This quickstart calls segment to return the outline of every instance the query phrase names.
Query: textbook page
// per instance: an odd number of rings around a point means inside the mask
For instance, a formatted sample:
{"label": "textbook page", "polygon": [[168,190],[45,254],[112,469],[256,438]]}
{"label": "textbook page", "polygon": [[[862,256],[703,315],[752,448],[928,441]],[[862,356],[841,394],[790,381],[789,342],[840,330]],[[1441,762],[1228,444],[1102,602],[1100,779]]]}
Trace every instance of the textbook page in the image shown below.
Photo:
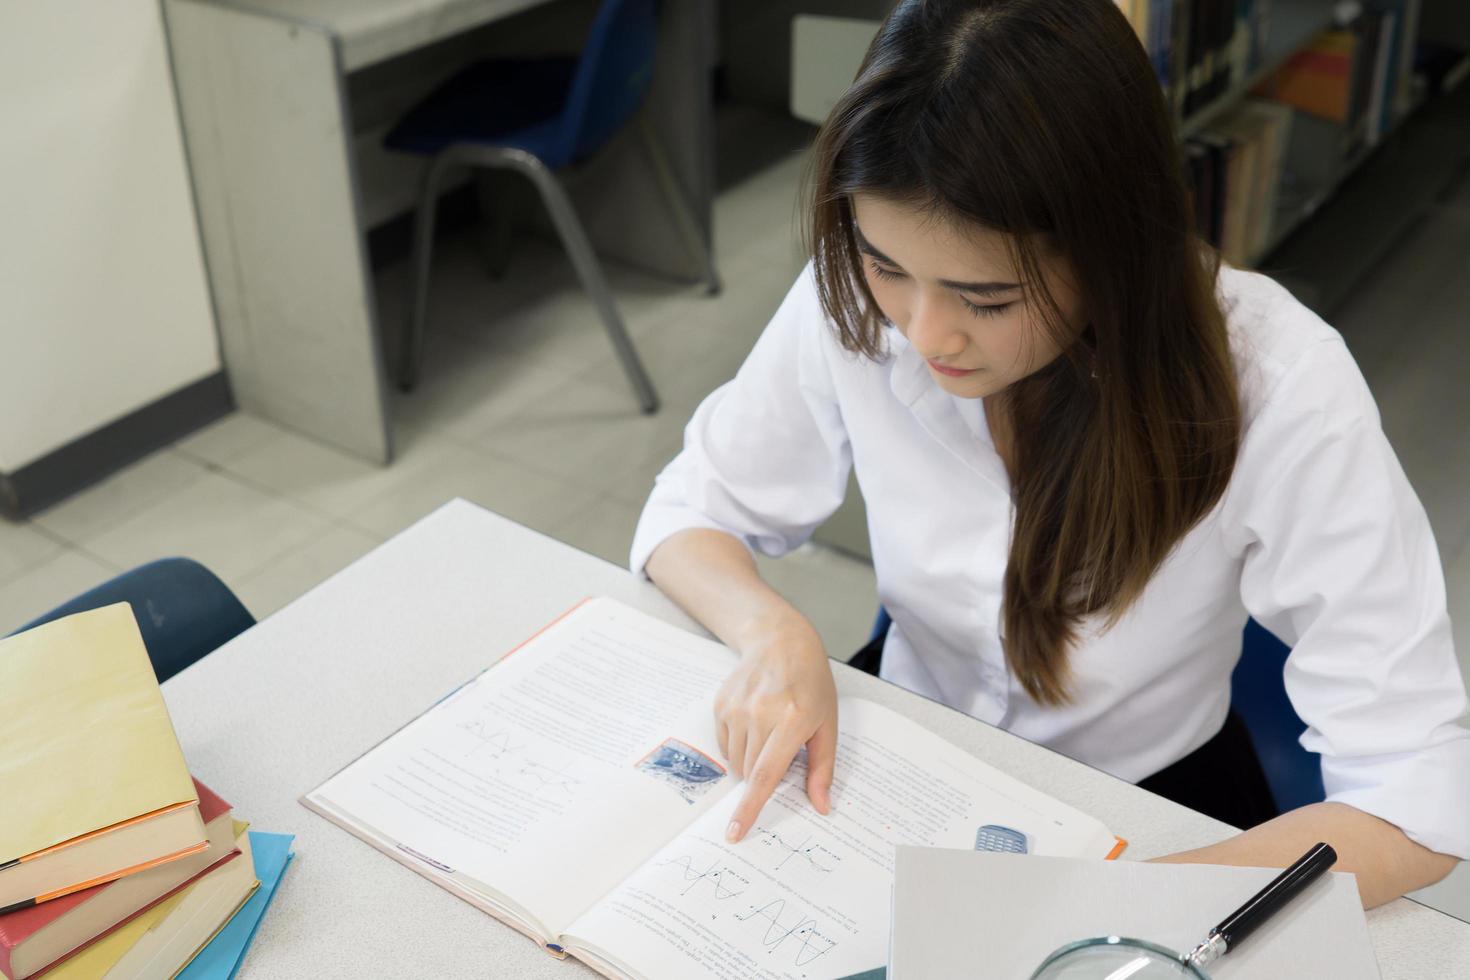
{"label": "textbook page", "polygon": [[1099,822],[980,762],[904,717],[864,699],[842,699],[832,813],[824,817],[814,810],[805,794],[805,755],[797,760],[745,839],[736,845],[725,844],[724,831],[739,800],[740,785],[569,927],[563,943],[574,954],[583,949],[630,977],[678,976],[692,980],[810,980],[845,976],[887,961],[895,844],[971,849],[981,828],[1000,826],[1025,834],[1028,852],[1104,859],[1117,841]]}
{"label": "textbook page", "polygon": [[[736,659],[726,648],[605,598],[582,604],[303,798],[303,802],[422,872],[498,901],[502,895],[532,914],[543,939],[549,939],[703,811],[718,802],[732,781],[718,759],[710,707],[714,694]],[[552,853],[559,868],[576,868],[576,874],[547,875],[547,856]]]}

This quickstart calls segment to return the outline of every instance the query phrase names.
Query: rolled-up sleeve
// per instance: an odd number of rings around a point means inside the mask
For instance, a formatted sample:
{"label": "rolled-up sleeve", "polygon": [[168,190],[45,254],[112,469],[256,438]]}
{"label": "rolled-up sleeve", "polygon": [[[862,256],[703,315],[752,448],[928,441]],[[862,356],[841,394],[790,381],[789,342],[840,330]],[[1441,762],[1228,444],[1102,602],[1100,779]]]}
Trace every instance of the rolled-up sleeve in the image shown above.
{"label": "rolled-up sleeve", "polygon": [[831,374],[832,358],[844,356],[819,305],[809,265],[797,280],[734,379],[708,396],[686,426],[683,449],[658,477],[637,525],[630,556],[630,568],[640,574],[656,547],[679,530],[708,527],[729,533],[753,550],[776,557],[801,544],[842,503],[852,457]]}
{"label": "rolled-up sleeve", "polygon": [[1400,827],[1411,839],[1435,851],[1470,859],[1470,733],[1459,723],[1467,708],[1465,686],[1453,647],[1442,568],[1428,520],[1382,430],[1370,392],[1346,349],[1336,339],[1317,345],[1287,373],[1245,437],[1233,484],[1252,488],[1241,501],[1242,557],[1242,601],[1252,615],[1293,649],[1284,668],[1287,694],[1307,726],[1301,745],[1320,755],[1327,798],[1375,815]]}

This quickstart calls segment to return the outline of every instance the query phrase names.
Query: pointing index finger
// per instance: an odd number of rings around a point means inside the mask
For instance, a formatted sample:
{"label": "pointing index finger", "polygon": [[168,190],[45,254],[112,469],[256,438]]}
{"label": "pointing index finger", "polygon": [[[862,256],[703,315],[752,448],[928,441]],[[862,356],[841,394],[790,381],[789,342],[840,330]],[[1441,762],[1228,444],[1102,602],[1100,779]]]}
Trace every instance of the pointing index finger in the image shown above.
{"label": "pointing index finger", "polygon": [[761,750],[753,769],[746,774],[747,788],[744,796],[735,811],[726,833],[727,842],[735,843],[742,839],[782,779],[803,743],[801,737],[783,728],[772,733]]}

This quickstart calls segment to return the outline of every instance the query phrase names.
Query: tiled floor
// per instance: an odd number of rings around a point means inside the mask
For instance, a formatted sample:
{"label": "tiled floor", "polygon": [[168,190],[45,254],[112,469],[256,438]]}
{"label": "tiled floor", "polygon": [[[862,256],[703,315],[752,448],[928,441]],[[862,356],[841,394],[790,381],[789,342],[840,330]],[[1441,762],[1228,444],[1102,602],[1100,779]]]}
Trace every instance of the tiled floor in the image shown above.
{"label": "tiled floor", "polygon": [[[521,243],[507,279],[493,283],[482,274],[473,234],[445,243],[437,260],[427,361],[419,391],[393,397],[394,425],[401,457],[389,469],[372,466],[266,422],[236,413],[19,526],[0,521],[0,634],[123,568],[169,554],[191,554],[215,569],[258,617],[268,615],[450,497],[463,496],[614,562],[623,563],[642,500],[661,466],[678,448],[683,424],[704,394],[733,374],[801,265],[792,221],[802,160],[785,154],[773,164],[730,154],[717,207],[717,246],[726,289],[717,299],[613,266],[608,270],[628,326],[665,401],[653,417],[641,415],[587,299],[558,250],[533,240]],[[1470,186],[1465,187],[1416,228],[1336,318],[1378,395],[1386,427],[1430,515],[1444,559],[1455,620],[1470,623],[1470,388]],[[779,562],[761,562],[766,575],[814,619],[833,654],[847,655],[864,641],[875,603],[871,568],[830,550],[811,545]],[[1470,868],[1431,894],[1435,903],[1470,919]],[[390,319],[403,309],[406,268],[398,264],[381,277],[379,308]],[[1462,658],[1470,665],[1470,636],[1462,636]],[[737,137],[731,147],[755,145]]]}

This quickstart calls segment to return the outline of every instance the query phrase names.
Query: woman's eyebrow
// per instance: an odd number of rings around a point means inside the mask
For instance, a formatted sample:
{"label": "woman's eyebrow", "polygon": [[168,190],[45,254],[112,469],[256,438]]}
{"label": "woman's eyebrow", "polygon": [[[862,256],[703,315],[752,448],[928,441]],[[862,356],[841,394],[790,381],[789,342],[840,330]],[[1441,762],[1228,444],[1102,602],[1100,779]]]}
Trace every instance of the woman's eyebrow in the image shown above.
{"label": "woman's eyebrow", "polygon": [[[940,284],[952,290],[990,296],[1004,293],[1021,288],[1018,283],[991,281],[986,282],[945,280],[941,279]],[[851,226],[859,250],[883,262],[898,268],[903,268],[870,243],[862,233],[855,221]]]}
{"label": "woman's eyebrow", "polygon": [[901,268],[898,264],[871,244],[862,233],[855,220],[852,225],[853,233],[859,250],[885,263]]}

